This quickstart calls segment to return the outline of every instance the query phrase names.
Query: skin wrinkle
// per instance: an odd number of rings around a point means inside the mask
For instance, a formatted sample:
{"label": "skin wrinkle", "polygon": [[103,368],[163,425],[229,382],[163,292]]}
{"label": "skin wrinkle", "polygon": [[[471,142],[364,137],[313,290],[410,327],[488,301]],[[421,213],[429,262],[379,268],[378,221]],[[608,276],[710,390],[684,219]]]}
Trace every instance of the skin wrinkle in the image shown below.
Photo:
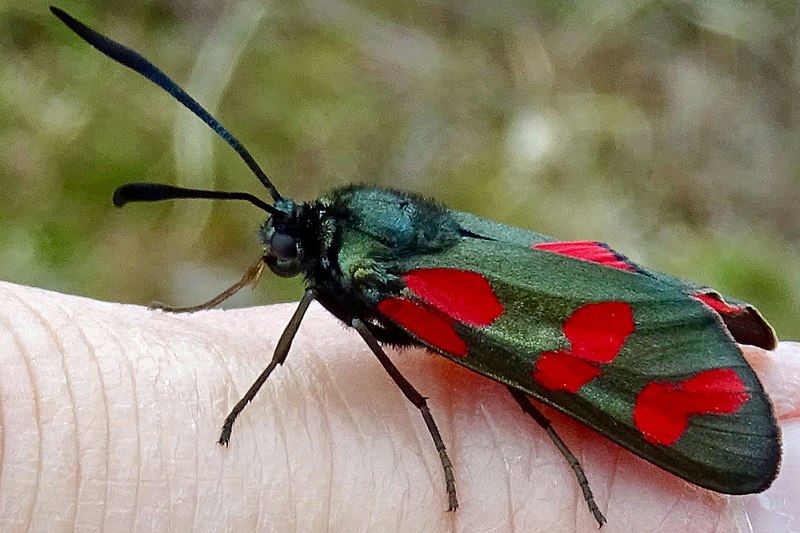
{"label": "skin wrinkle", "polygon": [[[167,343],[161,343],[160,347],[164,350],[157,359],[156,371],[151,380],[156,387],[160,382],[166,381],[162,378],[163,372],[163,366],[169,363],[170,355],[174,355],[170,350]],[[167,519],[170,526],[170,530],[173,530],[172,526],[173,514],[171,511],[173,496],[175,490],[172,477],[169,475],[165,481],[165,486],[169,502]],[[167,444],[164,439],[165,435],[163,419],[159,415],[159,429],[158,436],[159,444],[158,449],[162,451],[167,450]],[[170,460],[174,459],[178,453],[178,440],[173,445],[170,450],[171,455]],[[196,371],[193,368],[189,371],[196,377]],[[197,397],[197,387],[194,387],[195,393]],[[160,458],[164,458],[163,452]],[[154,350],[153,353],[159,353]]]}
{"label": "skin wrinkle", "polygon": [[140,417],[136,384],[135,374],[128,352],[123,348],[123,344],[116,335],[115,336],[112,329],[109,337],[114,344],[116,344],[121,353],[128,355],[120,358],[124,363],[131,381],[132,402],[134,414],[134,432],[136,436],[135,462],[137,471],[137,476],[133,498],[133,504],[132,508],[136,510],[133,519],[132,530],[138,530],[140,505],[139,507],[139,494],[141,486],[141,467],[142,463],[141,446],[141,436]]}
{"label": "skin wrinkle", "polygon": [[[98,358],[98,369],[100,369],[101,379],[104,401],[104,406],[106,410],[106,418],[105,422],[106,430],[106,477],[105,481],[106,497],[105,503],[109,501],[110,495],[111,479],[110,475],[109,460],[111,448],[111,428],[109,422],[112,418],[111,408],[107,400],[108,385],[103,378],[102,368],[99,363]],[[103,529],[105,527],[110,510],[108,506],[104,504],[104,512],[102,516]],[[120,353],[125,353],[117,339],[109,335],[109,340],[118,346]],[[135,500],[138,504],[138,491]]]}
{"label": "skin wrinkle", "polygon": [[[163,382],[162,375],[162,366],[171,353],[168,347],[164,347],[162,351],[152,351],[152,355],[148,354],[149,358],[154,361],[155,372],[148,381],[154,388],[153,392],[154,394],[159,382]],[[154,416],[157,417],[156,425],[159,429],[157,437],[159,454],[162,461],[164,458],[164,453],[167,448],[163,430],[164,422],[161,413],[158,409],[154,409]],[[173,480],[171,476],[167,476],[163,483],[168,497],[172,495],[173,491]],[[168,515],[168,519],[171,520],[172,514],[171,511]],[[174,447],[170,452],[174,454],[175,450]],[[141,469],[140,471],[140,479],[141,477]]]}
{"label": "skin wrinkle", "polygon": [[[27,309],[39,324],[61,354],[59,359],[61,374],[63,376],[71,413],[74,423],[75,432],[74,447],[76,483],[73,501],[76,505],[70,507],[73,529],[76,522],[77,514],[77,497],[81,476],[81,471],[78,423],[77,413],[75,407],[75,400],[73,394],[72,384],[67,371],[65,358],[66,350],[60,338],[50,324],[39,311],[30,306],[18,296],[15,293],[10,296],[15,299],[19,304]],[[39,470],[40,476],[40,489],[42,486],[43,462],[40,462],[40,466]],[[36,420],[41,420],[38,416]],[[56,310],[61,308],[54,307]],[[43,428],[40,424],[40,430]],[[38,495],[36,502],[38,504]],[[32,508],[35,509],[36,505]]]}
{"label": "skin wrinkle", "polygon": [[[331,459],[329,468],[327,470],[328,486],[327,497],[326,530],[331,532],[332,509],[334,488],[335,486],[335,476],[336,470],[333,464],[334,450],[334,446],[330,420],[330,410],[321,409],[318,415],[324,426],[327,435],[328,455]],[[312,355],[324,366],[324,358],[319,357],[315,351]],[[315,383],[315,387],[318,391],[320,389]],[[327,376],[330,377],[330,371]]]}
{"label": "skin wrinkle", "polygon": [[[100,392],[103,412],[107,415],[103,420],[104,432],[105,439],[104,446],[105,451],[110,450],[110,439],[108,398],[106,387],[100,367],[97,352],[87,336],[85,331],[81,326],[81,320],[73,320],[72,323],[81,339],[83,340],[89,353],[89,359],[92,363],[97,373],[97,378],[100,385]],[[105,493],[105,501],[108,501],[109,472],[108,457],[108,452],[103,454],[105,479],[104,483]],[[105,527],[105,522],[106,514],[101,513],[102,521],[99,528],[102,532]],[[65,313],[69,316],[71,315],[65,309]],[[0,477],[2,473],[0,470]]]}
{"label": "skin wrinkle", "polygon": [[613,454],[612,466],[610,470],[610,476],[607,482],[606,501],[603,511],[607,512],[609,507],[611,507],[612,499],[620,467],[620,453],[616,449]]}
{"label": "skin wrinkle", "polygon": [[[396,502],[397,508],[406,508],[411,504],[410,495],[415,485],[413,478],[413,471],[409,469],[401,469],[397,467],[401,460],[393,460],[393,465],[392,474],[397,476],[405,481],[406,490],[402,493],[400,501]],[[411,439],[410,448],[413,453],[418,459],[420,464],[429,472],[425,458],[419,455],[420,438]],[[408,529],[402,513],[400,519],[397,523],[397,531],[403,531]],[[382,426],[382,430],[388,438],[388,440],[394,444],[391,434],[391,428],[387,424]],[[392,459],[403,457],[398,447],[393,445],[391,448]],[[410,416],[406,418],[410,432],[416,433]],[[370,520],[372,520],[376,508],[375,502],[373,497],[373,504],[370,508]],[[376,507],[380,508],[380,501]],[[414,412],[418,413],[415,408]],[[403,406],[407,409],[407,405]],[[376,416],[380,416],[379,412]]]}
{"label": "skin wrinkle", "polygon": [[717,514],[713,530],[714,531],[716,532],[719,531],[721,516],[720,514]]}
{"label": "skin wrinkle", "polygon": [[[286,374],[283,382],[283,386],[292,385],[299,388],[296,384],[302,379],[291,365],[282,365],[281,367]],[[317,439],[310,433],[311,429],[311,425],[307,422],[301,425],[302,434],[311,445],[309,449],[313,449],[313,445],[319,443],[319,439]],[[297,529],[297,517],[304,515],[304,510],[297,507],[299,501],[302,501],[302,497],[307,492],[303,490],[301,482],[300,500],[292,499],[292,508],[295,525]],[[284,393],[278,390],[280,387],[276,382],[273,396],[275,401],[274,405],[279,406],[286,401],[286,397]],[[302,419],[308,421],[310,420],[308,409],[309,402],[301,402],[298,406],[301,412]],[[315,409],[315,416],[320,417],[320,409]],[[311,357],[315,356],[316,351],[308,350]],[[287,460],[289,460],[289,447],[287,438]],[[294,476],[288,476],[292,483],[294,483]],[[289,472],[292,473],[291,462],[289,462],[290,465]],[[282,410],[278,409],[276,411],[283,414]],[[329,486],[328,494],[333,489]],[[306,381],[311,385],[311,380]],[[330,481],[330,471],[329,473],[329,483]],[[290,434],[290,431],[284,434]]]}
{"label": "skin wrinkle", "polygon": [[[416,449],[417,455],[420,459],[420,464],[424,467],[428,481],[432,487],[438,487],[442,484],[443,480],[438,477],[425,459],[428,450],[431,446],[430,435],[427,431],[422,435],[416,429],[416,423],[412,421],[410,414],[407,418],[409,426],[413,428],[413,433],[415,436]],[[406,413],[409,413],[408,406],[412,405],[402,392],[391,379],[390,375],[386,374],[386,380],[403,401],[406,406]],[[455,460],[450,445],[447,444],[447,438],[439,426],[451,461],[455,466]],[[414,415],[417,419],[421,418],[420,411],[412,406]],[[440,416],[433,415],[433,411],[430,412],[435,419],[438,426]],[[396,357],[402,349],[392,351]],[[427,402],[428,397],[423,394]],[[387,352],[387,358],[391,356]],[[440,466],[438,471],[442,471]],[[409,484],[409,489],[413,488]],[[435,448],[433,450],[435,454]]]}
{"label": "skin wrinkle", "polygon": [[[409,499],[410,489],[413,485],[412,483],[411,474],[410,470],[403,470],[400,474],[405,481],[405,485],[407,489],[403,493],[399,502],[398,503],[401,508],[409,508],[410,501]],[[405,522],[398,521],[397,527],[397,531],[402,531],[401,527],[406,526]],[[397,467],[395,466],[394,470],[397,471]]]}
{"label": "skin wrinkle", "polygon": [[[399,394],[403,411],[403,425],[409,428],[409,435],[413,434],[414,438],[410,439],[410,448],[419,461],[419,465],[425,470],[427,479],[434,491],[438,489],[440,481],[436,477],[425,456],[430,451],[424,444],[417,429],[420,413],[408,400],[387,374],[382,373],[389,383],[384,386]],[[416,485],[412,470],[406,470],[400,473],[397,465],[401,462],[396,460],[393,471],[406,479],[406,489],[402,497],[406,505],[410,504],[409,496]],[[394,446],[394,441],[391,436],[393,429],[389,424],[382,425],[382,431],[386,433],[389,440],[392,444],[392,457],[402,457],[399,447]],[[403,531],[405,524],[401,521],[398,525],[398,531]],[[396,425],[400,419],[389,422]],[[380,411],[375,416],[381,416]]]}
{"label": "skin wrinkle", "polygon": [[[512,531],[516,531],[515,517],[512,506],[512,500],[513,490],[511,486],[511,476],[507,460],[503,459],[503,463],[507,481],[506,486],[507,501],[506,503],[508,514],[510,530]],[[488,415],[486,409],[481,408],[479,410],[486,425],[489,429],[489,433],[494,444],[495,449],[500,450],[501,448],[499,441],[497,437],[498,433],[498,429],[491,419]]]}
{"label": "skin wrinkle", "polygon": [[[316,385],[316,389],[324,393],[318,396],[323,397],[326,403],[331,402],[331,395],[330,391],[334,386],[334,380],[330,379],[332,374],[325,358],[314,352],[313,357],[318,361],[314,368],[319,367],[317,372],[326,374],[323,379],[313,379],[314,384],[325,383],[329,386],[323,389]],[[335,467],[328,470],[328,484],[330,487],[327,512],[328,520],[327,529],[331,532],[331,523],[333,500],[333,493],[336,486],[334,478],[337,470]],[[320,418],[323,422],[329,438],[328,443],[328,447],[332,463],[333,455],[333,441],[329,416],[324,414]],[[345,406],[349,412],[349,407],[342,396],[341,390],[337,388],[335,391],[341,404]],[[353,417],[350,417],[350,421],[353,422]]]}
{"label": "skin wrinkle", "polygon": [[[261,439],[261,435],[256,432],[251,430],[247,432],[247,438],[251,441],[252,445],[252,450],[256,453],[260,446],[259,445]],[[241,480],[243,488],[247,486],[249,480],[246,476],[242,476]],[[254,515],[256,526],[258,523],[258,515]],[[253,529],[242,525],[241,527],[248,529]]]}
{"label": "skin wrinkle", "polygon": [[[227,377],[226,382],[228,389],[233,391],[234,397],[228,394],[228,398],[234,403],[244,395],[240,390],[234,379],[231,370],[232,361],[239,361],[233,357],[228,357],[227,354],[224,355],[219,351],[217,343],[210,343],[205,346],[213,355],[215,360],[219,362],[219,366],[223,369]],[[273,380],[269,380],[259,392],[254,400],[242,414],[235,425],[233,432],[233,436],[241,436],[241,434],[247,424],[246,420],[251,409],[255,406],[256,402],[263,401],[263,397],[269,397],[265,405],[281,405],[274,401],[273,389],[269,383]],[[259,475],[255,477],[258,479],[264,479],[263,473],[265,464],[269,464],[269,461],[274,461],[274,457],[265,458],[261,454],[260,436],[252,431],[247,432],[253,447],[252,448],[262,461],[259,461]],[[217,478],[217,493],[224,493],[224,486],[225,480],[224,471],[225,469],[224,460],[220,462],[220,472]],[[257,499],[259,511],[253,514],[255,522],[255,527],[259,527],[262,514],[260,510],[263,506],[263,491],[258,491]],[[283,444],[283,449],[287,450],[286,438],[280,420],[276,419],[275,427],[277,432],[281,437]],[[192,519],[192,525],[198,523],[199,505],[195,496],[194,507],[194,511]],[[222,454],[233,453],[228,451],[233,447],[237,445],[232,437],[229,447],[218,445]],[[290,495],[294,494],[292,487],[292,479],[290,475],[285,490]],[[226,406],[232,402],[226,402],[225,410],[219,416],[226,416],[230,409]],[[291,471],[287,455],[284,456],[287,472]],[[190,315],[183,316],[195,316],[199,313],[205,313],[208,311],[199,311]],[[222,331],[223,338],[228,337],[228,331]],[[199,484],[199,474],[196,466],[197,482]],[[218,309],[208,312],[225,312]],[[242,481],[243,487],[247,486],[243,477]],[[260,367],[257,372],[253,373],[253,377],[261,371]],[[293,516],[296,517],[296,512],[293,508]],[[279,366],[284,370],[286,370],[286,366]],[[209,326],[204,323],[204,328]],[[224,342],[219,345],[225,345]],[[290,500],[295,501],[293,497]],[[294,520],[296,527],[296,518]],[[241,441],[237,444],[241,445]],[[248,375],[251,373],[244,373]]]}
{"label": "skin wrinkle", "polygon": [[[351,434],[357,436],[364,447],[368,444],[364,436],[363,426],[359,423],[360,417],[354,416],[354,410],[351,404],[346,400],[346,396],[338,385],[336,380],[332,379],[333,373],[327,359],[320,357],[315,353],[314,355],[317,359],[319,366],[324,369],[326,376],[321,382],[327,384],[325,401],[330,405],[331,399],[331,391],[335,392],[335,397],[344,409],[341,413],[345,415],[350,424],[357,429]],[[368,506],[364,507],[369,509],[369,515],[365,523],[370,523],[369,520],[372,516],[373,509],[373,505]],[[331,479],[331,487],[333,487],[333,479]]]}
{"label": "skin wrinkle", "polygon": [[[540,450],[547,449],[551,450],[545,453],[549,454],[555,450],[555,446],[545,431],[528,416],[524,414],[525,428],[532,428],[531,434],[526,431],[522,438],[530,438],[536,441],[535,446]],[[559,478],[577,483],[571,468],[570,469],[565,459],[560,453],[556,453],[551,459],[537,461],[541,469],[553,467],[563,471],[565,464],[567,469]],[[577,526],[577,522],[578,512],[586,508],[586,504],[579,487],[576,486],[576,489],[568,491],[575,500],[574,505],[566,507],[575,510],[572,514],[573,522],[572,531],[578,531]],[[552,505],[552,501],[543,501],[543,505]],[[583,459],[583,454],[579,459],[582,465],[586,464]],[[549,408],[540,404],[536,404],[540,407],[545,407],[545,411]],[[542,437],[530,436],[533,434],[540,434]],[[530,466],[532,462],[529,458],[528,462]]]}
{"label": "skin wrinkle", "polygon": [[[260,440],[260,435],[253,431],[247,431],[246,434],[252,444],[252,449],[255,453],[259,453],[256,451],[260,448],[259,444]],[[255,525],[250,527],[240,524],[240,527],[247,529],[255,529],[259,521],[259,515],[255,514],[253,517],[255,521]],[[244,490],[248,484],[248,479],[245,475],[241,479],[241,483]],[[215,345],[212,350],[220,356],[218,357],[223,357],[217,350]],[[236,398],[240,398],[245,394],[242,394]],[[238,393],[238,387],[237,389],[237,395]],[[242,428],[239,428],[241,432]],[[230,447],[230,442],[228,447]],[[251,407],[252,405],[247,406]]]}
{"label": "skin wrinkle", "polygon": [[[264,456],[262,452],[264,447],[260,445],[254,445],[254,452],[257,456],[258,473],[255,476],[256,482],[258,483],[265,478],[264,473],[264,465],[271,459]],[[264,511],[263,490],[258,490],[256,493],[257,504],[254,516],[255,520],[255,525],[254,530],[258,530],[261,522],[261,517],[267,515]]]}
{"label": "skin wrinkle", "polygon": [[[275,428],[281,442],[281,448],[283,451],[283,458],[287,472],[291,472],[291,465],[288,452],[288,443],[286,435],[286,429],[283,416],[276,416]],[[293,476],[288,476],[287,483],[285,487],[289,501],[296,502],[294,487]],[[272,386],[270,386],[263,392],[266,392],[270,401],[270,405],[276,405],[275,401],[277,399]],[[291,505],[291,514],[293,529],[297,531],[297,510],[295,505]]]}
{"label": "skin wrinkle", "polygon": [[[302,419],[306,421],[302,426],[302,432],[307,441],[311,445],[310,448],[313,449],[313,444],[318,443],[319,439],[315,439],[310,432],[311,428],[307,402],[303,402],[299,405],[302,415]],[[301,379],[298,375],[296,371],[295,372],[290,365],[284,368],[287,375],[284,384],[289,383],[293,384],[297,382]],[[276,401],[279,406],[281,401],[285,401],[285,395],[276,389],[275,393]],[[293,511],[296,517],[302,515],[302,509],[298,509],[296,501],[293,501]],[[306,492],[302,490],[302,482],[300,494],[302,496]],[[315,409],[316,416],[320,416],[318,409]],[[287,447],[287,454],[290,452]],[[292,479],[294,476],[290,476]]]}
{"label": "skin wrinkle", "polygon": [[[212,353],[225,374],[225,384],[228,391],[227,398],[231,398],[231,389],[236,396],[235,403],[241,396],[229,366],[228,359],[224,357],[218,349],[216,343],[210,343],[207,347]],[[224,478],[225,460],[219,461],[219,470],[216,483],[216,494],[222,494],[223,490],[222,486]],[[199,495],[196,491],[193,506],[194,506],[193,523],[197,523],[199,508],[198,501]],[[183,319],[185,315],[170,315],[161,311],[160,312],[166,315],[173,316],[177,319]]]}
{"label": "skin wrinkle", "polygon": [[[220,352],[216,343],[211,343],[206,346],[213,354],[216,360],[220,361],[220,365],[223,369],[227,377],[226,382],[228,390],[233,392],[234,397],[231,397],[230,392],[227,396],[234,403],[244,395],[240,390],[234,379],[228,361],[233,359],[226,356]],[[226,483],[225,470],[225,460],[219,461],[219,475],[217,476],[216,489],[216,494],[225,494],[224,484]],[[231,446],[236,444],[232,442],[227,446],[221,446],[223,454],[235,452],[229,452]],[[251,442],[257,445],[257,439],[253,431],[249,432]],[[195,515],[193,520],[196,524],[199,506],[195,502]],[[241,436],[243,428],[239,427],[238,435]],[[227,415],[229,408],[226,407],[223,415]],[[242,486],[245,486],[244,479],[242,479]],[[241,418],[236,421],[241,424]]]}
{"label": "skin wrinkle", "polygon": [[662,518],[659,523],[651,528],[651,531],[656,532],[660,531],[662,526],[664,525],[674,509],[678,506],[680,500],[677,498],[675,498],[672,503],[669,509],[663,514]]}
{"label": "skin wrinkle", "polygon": [[[194,446],[195,467],[194,470],[194,488],[195,486],[194,496],[192,499],[191,526],[189,530],[194,532],[197,522],[198,498],[197,488],[199,485],[199,466],[200,448],[199,443],[200,435],[198,431],[195,431]],[[195,384],[194,390],[195,402],[198,407],[201,405],[199,381],[197,371],[193,367],[192,372],[192,377]],[[170,527],[173,531],[172,517],[172,513],[170,513]]]}
{"label": "skin wrinkle", "polygon": [[[25,349],[25,345],[15,329],[7,319],[5,314],[0,314],[0,320],[3,324],[13,340],[22,359],[23,363],[33,395],[32,399],[34,415],[37,430],[36,434],[37,452],[37,485],[41,486],[43,473],[43,464],[42,441],[41,436],[43,431],[40,411],[39,398],[36,392],[35,381],[33,375],[33,370],[29,358],[30,351]],[[26,531],[30,531],[33,521],[33,514],[38,498],[38,491],[34,489],[33,498],[28,513],[26,521],[27,525]],[[4,448],[5,450],[5,438],[6,432],[3,431]],[[4,475],[0,480],[5,479]],[[7,295],[11,293],[6,291]]]}

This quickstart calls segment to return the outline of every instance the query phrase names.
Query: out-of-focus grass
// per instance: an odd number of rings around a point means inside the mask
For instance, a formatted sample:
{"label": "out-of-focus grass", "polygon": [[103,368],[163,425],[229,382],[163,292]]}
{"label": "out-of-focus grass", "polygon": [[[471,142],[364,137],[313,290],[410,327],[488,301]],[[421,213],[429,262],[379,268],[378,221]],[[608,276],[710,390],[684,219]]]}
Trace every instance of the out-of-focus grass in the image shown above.
{"label": "out-of-focus grass", "polygon": [[[784,337],[800,337],[800,210],[800,8],[793,2],[741,2],[737,0],[522,2],[423,2],[315,0],[300,2],[106,2],[65,1],[59,5],[95,28],[143,52],[209,107],[254,153],[284,194],[305,200],[348,181],[402,187],[435,197],[456,209],[568,239],[601,238],[649,267],[701,281],[758,305]],[[202,202],[132,206],[121,211],[110,205],[111,191],[123,182],[149,180],[265,194],[235,154],[163,92],[87,47],[50,15],[44,2],[8,4],[0,9],[0,206],[0,278],[104,299],[145,303],[155,299],[177,304],[197,303],[234,281],[260,251],[254,236],[263,214],[248,205]],[[256,293],[246,293],[233,306],[298,298],[300,282],[267,276]]]}

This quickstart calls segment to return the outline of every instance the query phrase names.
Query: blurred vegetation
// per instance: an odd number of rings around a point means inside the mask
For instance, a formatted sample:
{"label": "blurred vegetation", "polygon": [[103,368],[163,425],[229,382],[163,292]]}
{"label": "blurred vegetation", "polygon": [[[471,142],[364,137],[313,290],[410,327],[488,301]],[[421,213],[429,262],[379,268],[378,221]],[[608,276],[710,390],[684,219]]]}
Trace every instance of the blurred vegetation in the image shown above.
{"label": "blurred vegetation", "polygon": [[[800,215],[800,4],[793,2],[724,0],[608,1],[351,0],[259,1],[172,0],[141,2],[64,0],[60,6],[91,26],[141,51],[200,100],[249,147],[284,194],[305,200],[348,182],[400,187],[438,198],[450,207],[567,239],[602,239],[649,267],[703,282],[758,305],[784,338],[800,338]],[[196,201],[112,208],[111,191],[127,181],[155,180],[191,186],[266,194],[236,155],[204,126],[160,90],[86,46],[50,15],[43,1],[0,6],[0,206],[0,279],[109,300],[142,303],[157,300],[186,305],[201,302],[236,280],[261,251],[254,234],[264,214],[247,204]],[[245,291],[234,306],[299,298],[300,282],[265,276],[256,292]]]}

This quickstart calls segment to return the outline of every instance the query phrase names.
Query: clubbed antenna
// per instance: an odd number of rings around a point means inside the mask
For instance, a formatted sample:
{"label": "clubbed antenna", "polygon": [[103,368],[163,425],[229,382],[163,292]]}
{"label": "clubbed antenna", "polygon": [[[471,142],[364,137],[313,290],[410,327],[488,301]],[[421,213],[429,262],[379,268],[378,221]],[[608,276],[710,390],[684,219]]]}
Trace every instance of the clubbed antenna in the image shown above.
{"label": "clubbed antenna", "polygon": [[113,196],[113,204],[117,207],[121,207],[131,202],[152,202],[176,199],[192,198],[203,199],[241,200],[247,201],[273,215],[279,213],[276,209],[259,198],[248,193],[240,192],[228,192],[183,188],[164,184],[152,183],[129,183],[116,189]]}
{"label": "clubbed antenna", "polygon": [[[216,133],[236,151],[269,192],[275,202],[283,199],[276,188],[243,145],[217,120],[175,82],[152,63],[137,52],[91,29],[62,10],[50,5],[51,12],[81,38],[105,55],[140,74],[163,89],[202,120]],[[199,197],[197,196],[179,196],[183,197]],[[169,199],[166,196],[158,199]]]}

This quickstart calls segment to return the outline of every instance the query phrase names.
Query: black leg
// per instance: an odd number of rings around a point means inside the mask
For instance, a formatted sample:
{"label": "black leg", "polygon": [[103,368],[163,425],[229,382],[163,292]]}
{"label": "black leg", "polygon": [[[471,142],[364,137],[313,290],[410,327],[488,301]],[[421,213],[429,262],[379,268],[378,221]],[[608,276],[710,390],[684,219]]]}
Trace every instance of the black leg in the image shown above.
{"label": "black leg", "polygon": [[238,416],[249,402],[254,398],[273,370],[279,365],[284,363],[295,335],[305,313],[315,296],[311,291],[307,289],[299,305],[282,334],[275,349],[272,360],[269,364],[231,411],[224,422],[218,443],[227,446],[230,439],[233,424]]}
{"label": "black leg", "polygon": [[507,387],[511,394],[525,412],[533,418],[546,432],[561,453],[565,458],[572,469],[576,477],[586,502],[590,511],[601,528],[606,520],[596,503],[583,469],[579,462],[553,428],[551,423],[531,402],[527,395],[515,389]]}
{"label": "black leg", "polygon": [[354,319],[351,325],[357,330],[384,368],[406,397],[421,413],[433,440],[440,458],[445,477],[448,500],[448,510],[454,511],[458,506],[452,463],[447,454],[443,440],[427,405],[426,400],[402,375],[385,353],[365,323],[359,319]]}

